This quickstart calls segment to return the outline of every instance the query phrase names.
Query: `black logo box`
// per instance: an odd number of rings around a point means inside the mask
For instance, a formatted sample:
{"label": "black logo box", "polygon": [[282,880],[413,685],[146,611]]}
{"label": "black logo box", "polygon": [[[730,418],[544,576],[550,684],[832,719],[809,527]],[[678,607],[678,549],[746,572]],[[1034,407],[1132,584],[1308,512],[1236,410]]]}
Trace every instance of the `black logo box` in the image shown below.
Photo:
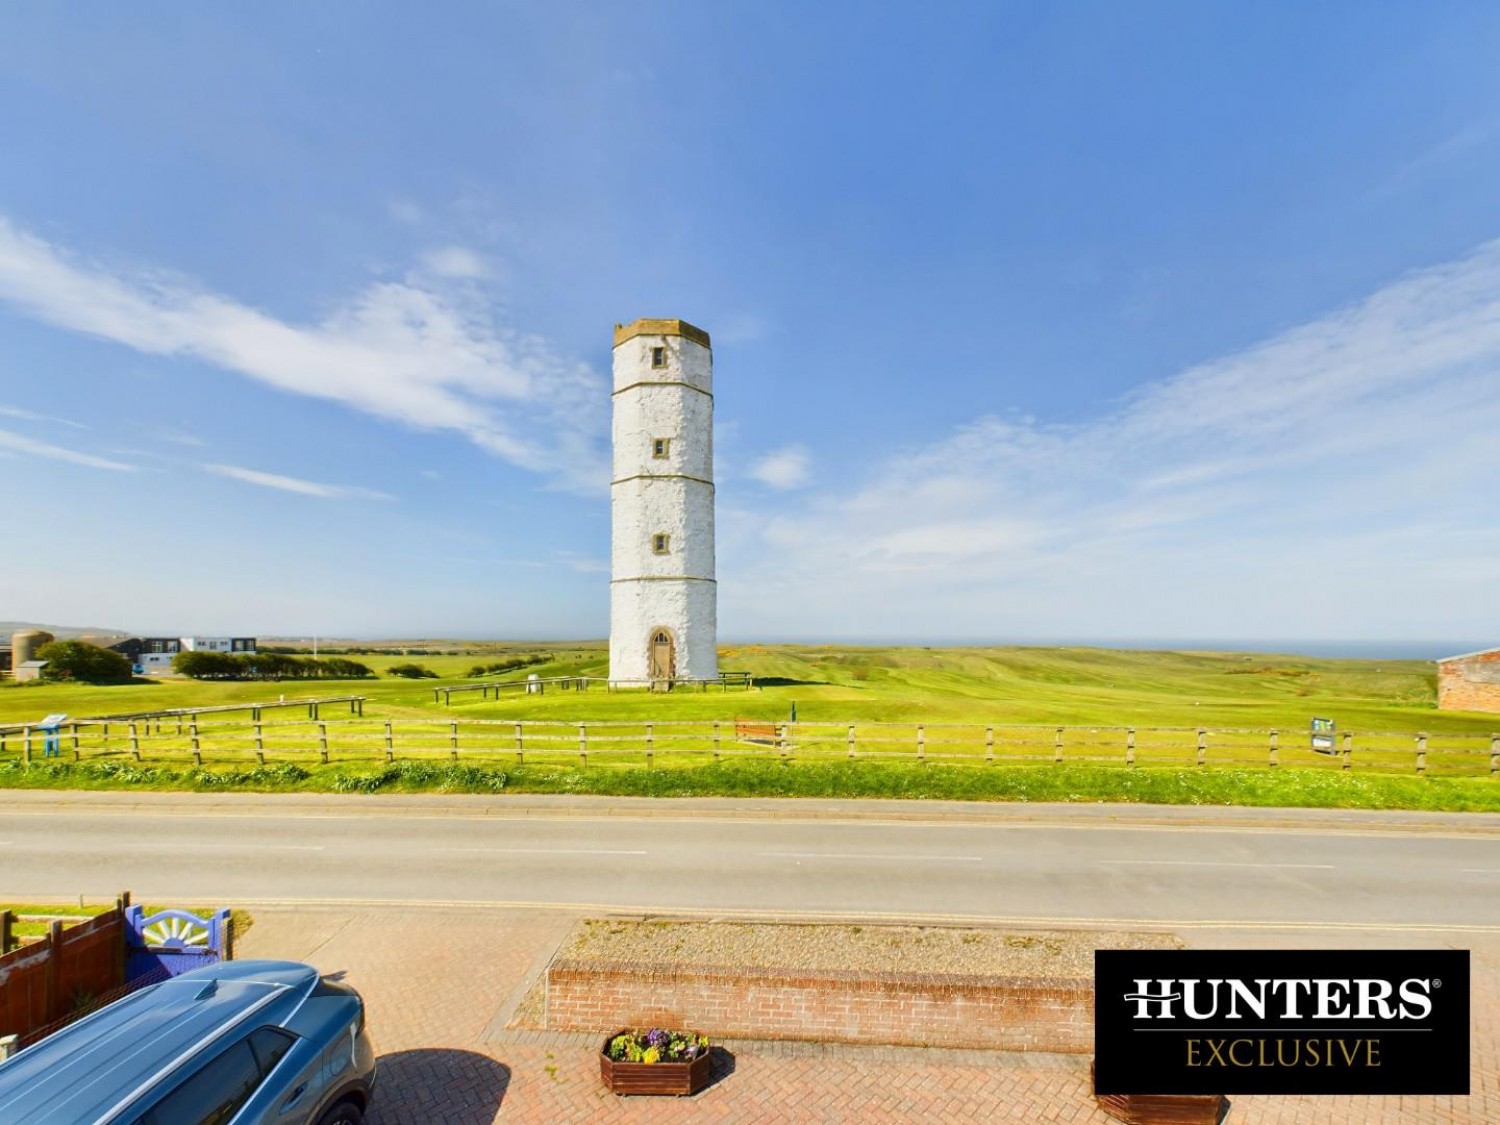
{"label": "black logo box", "polygon": [[[1453,950],[1100,950],[1095,953],[1095,1090],[1101,1094],[1468,1094],[1470,1090],[1470,954]],[[1264,1018],[1245,997],[1260,1000],[1264,990]]]}

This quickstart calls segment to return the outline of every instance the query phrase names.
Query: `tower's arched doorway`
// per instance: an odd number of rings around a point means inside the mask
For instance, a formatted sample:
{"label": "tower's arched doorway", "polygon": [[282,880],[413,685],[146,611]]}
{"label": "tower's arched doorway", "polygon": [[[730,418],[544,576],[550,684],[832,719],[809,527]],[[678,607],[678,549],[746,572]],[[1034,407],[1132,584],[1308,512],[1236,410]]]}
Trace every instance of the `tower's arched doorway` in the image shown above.
{"label": "tower's arched doorway", "polygon": [[649,675],[652,680],[674,680],[676,674],[675,639],[670,630],[664,627],[658,627],[651,630],[649,637],[648,659]]}

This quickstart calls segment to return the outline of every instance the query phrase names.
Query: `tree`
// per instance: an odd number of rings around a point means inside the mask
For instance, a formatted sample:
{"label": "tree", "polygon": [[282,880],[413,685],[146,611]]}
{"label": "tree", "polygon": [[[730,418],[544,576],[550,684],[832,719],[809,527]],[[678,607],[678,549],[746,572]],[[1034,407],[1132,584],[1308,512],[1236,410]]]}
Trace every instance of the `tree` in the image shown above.
{"label": "tree", "polygon": [[404,663],[391,666],[387,670],[388,674],[395,676],[415,679],[422,678],[437,678],[437,674],[429,670],[422,665],[415,663]]}
{"label": "tree", "polygon": [[44,679],[98,683],[123,683],[132,680],[133,670],[130,660],[120,653],[76,640],[46,642],[36,652],[37,659],[47,662],[41,673]]}
{"label": "tree", "polygon": [[191,678],[202,679],[240,679],[240,666],[231,654],[203,651],[180,651],[173,657],[172,664],[174,672]]}
{"label": "tree", "polygon": [[309,673],[320,678],[335,679],[354,679],[371,678],[374,674],[368,666],[356,661],[340,657],[336,657],[316,662],[315,667],[319,670]]}

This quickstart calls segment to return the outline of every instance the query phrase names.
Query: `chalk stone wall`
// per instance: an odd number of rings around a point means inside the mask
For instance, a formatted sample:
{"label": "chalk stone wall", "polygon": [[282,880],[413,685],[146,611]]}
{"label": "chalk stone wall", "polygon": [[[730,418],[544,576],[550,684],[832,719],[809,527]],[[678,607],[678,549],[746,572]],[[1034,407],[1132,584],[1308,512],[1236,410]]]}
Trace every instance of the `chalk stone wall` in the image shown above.
{"label": "chalk stone wall", "polygon": [[549,1029],[609,1032],[621,1028],[655,1026],[688,1028],[712,1036],[1085,1054],[1093,1049],[1093,989],[1090,980],[1015,978],[908,973],[779,973],[753,968],[636,965],[559,958],[547,969],[546,1024]]}
{"label": "chalk stone wall", "polygon": [[1500,649],[1460,659],[1444,661],[1439,664],[1438,683],[1438,707],[1443,710],[1461,710],[1500,713]]}

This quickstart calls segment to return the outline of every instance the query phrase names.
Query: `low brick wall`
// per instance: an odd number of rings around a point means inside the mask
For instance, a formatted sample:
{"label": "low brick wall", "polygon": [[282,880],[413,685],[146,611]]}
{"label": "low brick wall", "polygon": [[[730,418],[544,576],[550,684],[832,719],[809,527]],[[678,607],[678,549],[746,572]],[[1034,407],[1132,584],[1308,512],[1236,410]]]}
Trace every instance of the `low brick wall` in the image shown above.
{"label": "low brick wall", "polygon": [[1072,979],[1038,979],[910,973],[795,972],[698,966],[672,967],[558,959],[547,971],[545,1020],[548,1029],[608,1031],[623,1027],[657,1026],[690,1028],[714,1036],[1004,1050],[1085,1053],[1093,1049],[1092,981]]}

